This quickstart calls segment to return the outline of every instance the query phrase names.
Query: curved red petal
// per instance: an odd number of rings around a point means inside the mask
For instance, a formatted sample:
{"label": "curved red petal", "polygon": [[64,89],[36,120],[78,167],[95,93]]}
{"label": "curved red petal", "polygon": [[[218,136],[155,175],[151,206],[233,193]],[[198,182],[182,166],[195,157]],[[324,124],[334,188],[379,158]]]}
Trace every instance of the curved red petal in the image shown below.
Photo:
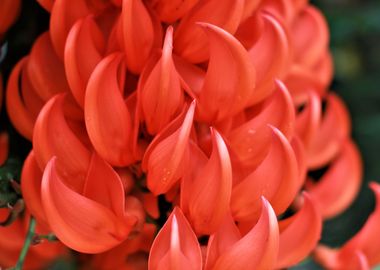
{"label": "curved red petal", "polygon": [[260,200],[261,196],[267,197],[275,210],[276,214],[280,214],[284,212],[293,200],[301,185],[298,175],[298,166],[295,154],[290,144],[281,132],[275,128],[271,127],[273,135],[271,147],[269,153],[259,167],[233,188],[231,202],[231,208],[234,218],[240,221],[254,220],[258,217],[260,210]]}
{"label": "curved red petal", "polygon": [[208,56],[207,48],[208,48],[207,38],[201,28],[196,24],[199,22],[211,24],[224,30],[232,34],[236,31],[240,23],[243,11],[245,1],[241,0],[227,0],[223,1],[213,0],[208,1],[199,1],[198,3],[187,15],[182,18],[174,35],[175,51],[180,56],[193,63],[198,63],[207,60]]}
{"label": "curved red petal", "polygon": [[13,24],[17,17],[20,11],[21,5],[21,0],[2,0],[0,4],[0,18],[2,18],[0,24],[0,37],[7,31],[9,27]]}
{"label": "curved red petal", "polygon": [[[120,220],[111,209],[76,192],[65,185],[57,174],[56,167],[57,159],[53,157],[49,163],[48,163],[44,172],[41,189],[42,201],[45,212],[51,228],[57,237],[67,246],[75,250],[86,253],[97,253],[102,252],[111,248],[122,242],[128,235],[131,229],[129,224],[126,224],[124,220]],[[111,194],[105,194],[105,196],[111,196]]]}
{"label": "curved red petal", "polygon": [[131,164],[134,160],[131,148],[130,142],[132,138],[132,123],[131,116],[123,97],[126,69],[122,55],[118,53],[114,53],[103,59],[96,67],[89,80],[86,91],[85,102],[85,121],[88,134],[91,141],[94,147],[100,155],[111,164],[115,166],[123,166]]}
{"label": "curved red petal", "polygon": [[53,47],[49,32],[45,32],[36,40],[32,48],[26,68],[29,77],[33,87],[41,98],[46,101],[57,93],[66,92],[70,91],[66,78],[63,62],[58,57]]}
{"label": "curved red petal", "polygon": [[187,200],[186,205],[188,208],[184,211],[197,234],[211,234],[217,231],[229,210],[232,185],[232,172],[230,159],[228,150],[221,135],[215,130],[211,128],[211,135],[213,143],[213,149],[209,160],[192,180],[190,177],[185,177],[183,181],[189,181],[189,183],[184,183],[185,189],[181,189],[181,193],[186,193]]}
{"label": "curved red petal", "polygon": [[[19,86],[19,82],[20,78],[24,72],[22,72],[27,62],[28,58],[22,58],[16,65],[13,69],[9,78],[7,86],[6,95],[6,107],[8,115],[12,123],[19,133],[26,138],[30,140],[32,139],[33,130],[35,121],[35,117],[26,107],[21,96],[20,97],[21,92]],[[22,87],[27,88],[27,82],[21,79]],[[30,91],[33,89],[29,88],[27,89]]]}
{"label": "curved red petal", "polygon": [[317,183],[309,185],[308,190],[310,194],[314,197],[319,205],[324,218],[332,218],[345,210],[354,200],[360,188],[362,180],[362,161],[358,150],[352,141],[348,140],[343,143],[343,145],[338,156],[332,163],[327,171]]}
{"label": "curved red petal", "polygon": [[342,144],[347,138],[350,132],[351,124],[349,114],[346,107],[341,99],[334,94],[330,93],[327,97],[327,108],[316,135],[310,146],[307,150],[308,160],[308,167],[311,169],[318,168],[324,165],[333,159],[338,153]]}
{"label": "curved red petal", "polygon": [[216,26],[209,24],[203,23],[200,24],[208,36],[210,47],[210,60],[202,89],[199,95],[198,118],[203,121],[209,122],[222,120],[228,116],[232,116],[239,112],[246,106],[247,100],[253,94],[255,83],[255,69],[250,60],[247,52],[243,46],[230,34],[224,30]]}
{"label": "curved red petal", "polygon": [[320,11],[311,5],[307,5],[293,23],[292,25],[291,32],[293,43],[295,50],[295,62],[303,65],[307,67],[310,67],[316,64],[321,57],[323,57],[328,45],[329,39],[329,33],[327,24],[323,16]]}
{"label": "curved red petal", "polygon": [[86,0],[78,0],[74,3],[70,0],[55,0],[51,13],[50,22],[50,31],[51,41],[56,52],[60,59],[64,59],[64,49],[67,36],[71,28],[77,20],[84,17],[90,13],[90,11],[87,5]]}
{"label": "curved red petal", "polygon": [[287,33],[283,26],[276,18],[269,14],[264,13],[262,14],[263,26],[263,30],[261,31],[261,35],[257,41],[249,51],[250,58],[256,69],[256,88],[248,104],[258,103],[267,97],[274,89],[275,79],[282,79],[289,65],[291,56],[291,51]]}
{"label": "curved red petal", "polygon": [[105,41],[101,31],[97,25],[94,18],[92,16],[88,16],[83,19],[78,20],[71,29],[68,35],[66,42],[64,54],[64,61],[67,80],[73,95],[78,104],[83,108],[86,86],[91,74],[95,68],[95,67],[102,59],[105,48]]}
{"label": "curved red petal", "polygon": [[239,230],[236,225],[231,215],[228,213],[225,218],[223,222],[215,233],[211,235],[208,242],[204,268],[205,270],[214,269],[213,267],[218,259],[223,253],[228,252],[228,249],[231,247],[241,239],[241,236]]}
{"label": "curved red petal", "polygon": [[170,190],[173,186],[183,175],[185,167],[185,158],[188,147],[190,133],[193,123],[193,119],[195,108],[195,101],[193,101],[186,113],[183,113],[171,122],[162,132],[158,134],[149,146],[145,153],[142,164],[143,170],[147,172],[147,185],[151,192],[156,195],[164,193]]}
{"label": "curved red petal", "polygon": [[233,269],[255,269],[259,270],[272,269],[274,268],[276,259],[278,255],[279,243],[279,230],[276,216],[271,206],[267,200],[262,197],[261,200],[261,215],[256,225],[243,237],[220,256],[212,269],[224,270]]}
{"label": "curved red petal", "polygon": [[268,151],[270,146],[271,137],[267,125],[269,124],[279,129],[287,138],[291,138],[294,132],[295,114],[294,106],[288,91],[284,84],[277,80],[276,85],[276,89],[272,97],[269,98],[263,105],[262,110],[248,121],[239,126],[235,127],[228,135],[228,144],[232,151],[236,156],[240,164],[248,168],[254,169],[264,158]]}
{"label": "curved red petal", "polygon": [[[82,191],[86,174],[90,161],[91,153],[81,141],[79,136],[87,136],[74,133],[69,126],[63,111],[66,95],[57,95],[48,101],[43,108],[37,119],[33,135],[33,146],[35,157],[42,171],[48,162],[53,156],[57,156],[60,161],[58,169],[61,174],[65,179],[67,184],[76,190]],[[77,130],[84,133],[84,130]]]}
{"label": "curved red petal", "polygon": [[21,178],[21,188],[22,194],[26,204],[26,206],[30,213],[37,219],[38,223],[42,223],[47,226],[47,221],[45,213],[42,205],[41,196],[41,188],[42,176],[43,174],[36,161],[33,149],[29,154],[25,161],[22,169]]}
{"label": "curved red petal", "polygon": [[151,134],[156,134],[159,132],[179,113],[184,101],[184,96],[181,88],[179,76],[175,68],[172,57],[172,44],[173,28],[169,26],[166,33],[162,55],[141,87],[141,107],[148,131]]}
{"label": "curved red petal", "polygon": [[141,0],[123,0],[122,11],[122,27],[125,53],[127,66],[130,71],[137,74],[141,72],[152,50],[154,42],[154,28],[152,20],[149,13]]}
{"label": "curved red petal", "polygon": [[179,207],[176,207],[156,237],[152,245],[149,256],[148,269],[151,270],[162,269],[160,270],[169,269],[200,270],[202,269],[202,259],[200,247],[197,238],[188,222]]}
{"label": "curved red petal", "polygon": [[280,241],[279,252],[276,264],[276,268],[286,268],[294,265],[305,259],[308,254],[315,248],[321,236],[322,226],[322,218],[314,198],[304,191],[303,196],[303,206],[296,214],[286,219],[279,222],[280,234]]}

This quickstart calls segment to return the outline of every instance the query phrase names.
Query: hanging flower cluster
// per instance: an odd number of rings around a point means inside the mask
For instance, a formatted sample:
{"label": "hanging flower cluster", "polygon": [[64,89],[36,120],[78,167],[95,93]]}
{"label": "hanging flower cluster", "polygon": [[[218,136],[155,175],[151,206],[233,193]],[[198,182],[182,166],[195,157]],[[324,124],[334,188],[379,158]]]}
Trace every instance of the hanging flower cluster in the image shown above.
{"label": "hanging flower cluster", "polygon": [[[53,233],[60,242],[32,246],[26,265],[32,269],[48,264],[57,256],[68,256],[65,246],[80,253],[80,259],[83,269],[219,269],[280,269],[295,265],[311,254],[328,269],[366,269],[380,262],[380,246],[372,239],[379,229],[380,211],[378,207],[361,231],[338,251],[317,245],[321,235],[322,221],[340,214],[351,204],[361,186],[362,170],[360,155],[350,136],[350,119],[342,100],[329,90],[333,69],[328,45],[329,35],[325,20],[319,11],[305,0],[59,0],[37,0],[50,14],[50,30],[37,37],[29,55],[20,60],[7,81],[6,104],[8,115],[18,132],[33,143],[33,148],[24,163],[21,178],[21,189],[27,210],[23,217],[5,229],[0,229],[0,265],[6,267],[14,265],[31,216],[36,220],[38,234]],[[307,172],[328,168],[317,180]],[[373,183],[372,187],[380,201],[380,185]],[[0,12],[9,15],[4,6],[1,1]],[[7,242],[10,233],[18,240]]]}

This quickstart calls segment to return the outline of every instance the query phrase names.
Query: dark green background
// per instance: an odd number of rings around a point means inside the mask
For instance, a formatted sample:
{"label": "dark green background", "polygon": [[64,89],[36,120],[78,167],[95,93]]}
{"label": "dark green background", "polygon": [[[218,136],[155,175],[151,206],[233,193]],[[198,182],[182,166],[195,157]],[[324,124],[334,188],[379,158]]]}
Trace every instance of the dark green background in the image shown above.
{"label": "dark green background", "polygon": [[[330,27],[331,37],[331,46],[334,57],[335,75],[332,87],[346,102],[351,113],[353,125],[353,136],[362,153],[365,166],[364,182],[360,194],[351,207],[341,215],[325,223],[323,233],[322,242],[332,246],[338,246],[342,244],[359,230],[374,207],[374,196],[366,185],[371,180],[380,181],[380,169],[378,158],[380,151],[380,142],[378,138],[380,131],[380,0],[316,0],[311,2],[318,6],[326,16]],[[6,78],[11,68],[20,57],[28,53],[33,40],[43,31],[48,28],[48,14],[38,7],[35,1],[24,0],[22,12],[19,20],[6,36],[8,43],[8,53],[7,57],[0,67]],[[11,155],[18,157],[24,157],[31,145],[17,135],[6,120],[4,109],[1,115],[2,129],[11,130]],[[296,269],[319,269],[312,262],[307,261]]]}

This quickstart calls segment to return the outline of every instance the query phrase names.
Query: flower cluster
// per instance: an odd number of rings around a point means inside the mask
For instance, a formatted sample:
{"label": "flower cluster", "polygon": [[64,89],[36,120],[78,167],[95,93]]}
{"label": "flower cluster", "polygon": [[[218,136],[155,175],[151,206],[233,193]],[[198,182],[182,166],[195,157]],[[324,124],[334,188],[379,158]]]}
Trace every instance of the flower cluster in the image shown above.
{"label": "flower cluster", "polygon": [[[311,254],[328,269],[366,269],[380,262],[380,246],[370,239],[378,230],[380,208],[376,210],[360,232],[338,251],[317,245],[321,235],[322,221],[340,214],[351,204],[361,186],[362,170],[360,155],[350,136],[350,119],[342,100],[328,90],[333,71],[328,45],[329,35],[325,20],[319,11],[305,0],[55,0],[37,0],[50,14],[50,29],[38,37],[29,54],[18,62],[7,81],[6,105],[9,118],[20,134],[33,143],[33,148],[24,163],[21,178],[21,189],[27,210],[23,217],[5,229],[0,229],[0,265],[7,267],[14,264],[31,215],[37,222],[37,234],[53,233],[60,242],[40,244],[31,248],[26,267],[40,268],[59,256],[68,256],[67,247],[82,254],[79,259],[84,269],[279,269],[295,265]],[[0,2],[0,13],[9,14],[7,3],[16,1]],[[326,167],[326,171],[317,180],[311,172]],[[371,188],[380,196],[380,186],[374,183]],[[9,244],[5,234],[16,236]]]}

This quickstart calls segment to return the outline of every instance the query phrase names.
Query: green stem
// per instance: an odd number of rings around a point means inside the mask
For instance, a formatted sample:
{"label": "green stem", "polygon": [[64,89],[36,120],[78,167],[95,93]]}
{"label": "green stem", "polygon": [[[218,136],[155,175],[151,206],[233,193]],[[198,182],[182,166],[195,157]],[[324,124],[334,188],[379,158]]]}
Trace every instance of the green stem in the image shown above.
{"label": "green stem", "polygon": [[33,238],[36,224],[35,218],[31,217],[30,221],[27,235],[22,249],[18,260],[15,268],[13,269],[16,270],[22,270],[22,265],[23,267],[24,262]]}

